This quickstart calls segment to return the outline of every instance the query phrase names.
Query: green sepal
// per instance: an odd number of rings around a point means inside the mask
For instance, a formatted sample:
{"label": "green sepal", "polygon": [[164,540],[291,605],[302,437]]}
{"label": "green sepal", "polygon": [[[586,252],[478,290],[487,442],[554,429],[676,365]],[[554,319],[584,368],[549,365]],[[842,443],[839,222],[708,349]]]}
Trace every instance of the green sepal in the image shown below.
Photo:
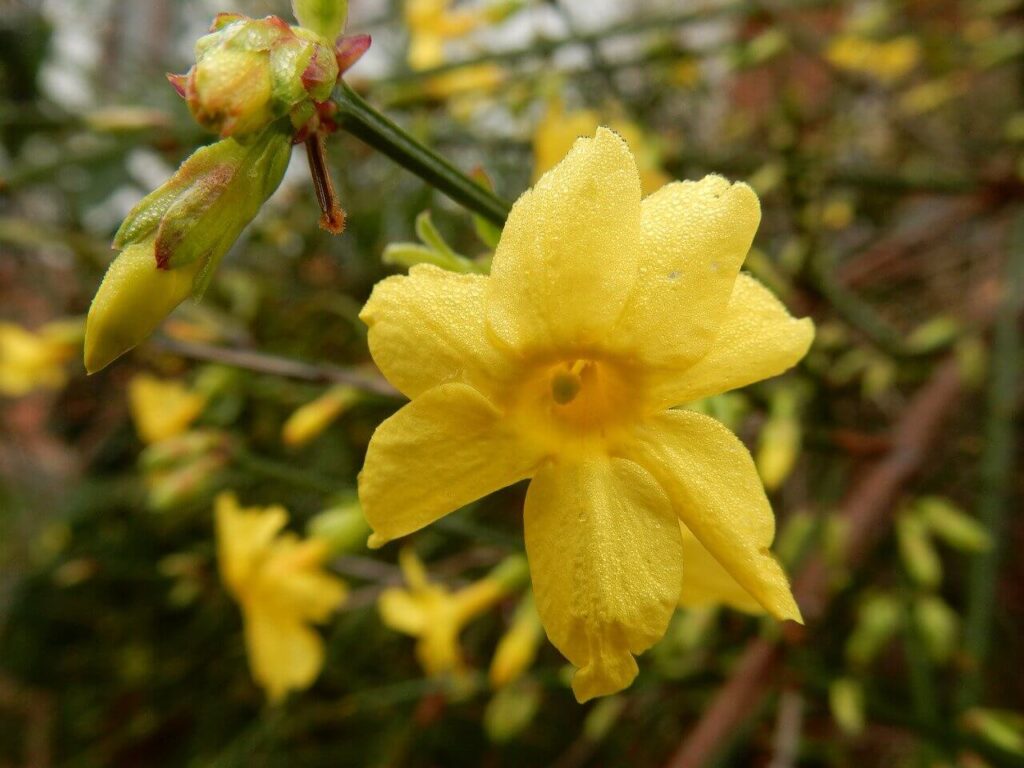
{"label": "green sepal", "polygon": [[271,107],[275,115],[280,116],[287,113],[295,105],[306,99],[307,95],[302,75],[312,60],[315,52],[315,46],[308,42],[295,38],[271,49],[270,64],[272,88],[271,95]]}
{"label": "green sepal", "polygon": [[300,25],[314,32],[329,41],[333,41],[343,30],[347,21],[348,9],[348,0],[292,0],[292,6],[293,12]]}

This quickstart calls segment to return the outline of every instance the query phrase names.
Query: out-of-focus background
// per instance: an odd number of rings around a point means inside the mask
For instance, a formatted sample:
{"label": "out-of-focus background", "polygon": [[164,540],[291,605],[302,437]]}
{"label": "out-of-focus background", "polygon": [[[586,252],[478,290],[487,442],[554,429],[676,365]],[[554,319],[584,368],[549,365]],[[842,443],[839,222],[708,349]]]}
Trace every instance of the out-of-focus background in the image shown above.
{"label": "out-of-focus background", "polygon": [[[347,504],[372,429],[401,403],[381,392],[344,396],[306,441],[281,438],[287,418],[354,370],[374,380],[358,311],[376,280],[403,267],[381,262],[386,245],[416,240],[413,221],[425,209],[455,250],[473,257],[487,251],[470,215],[349,135],[329,140],[331,166],[350,225],[342,237],[322,233],[303,155],[297,151],[283,185],[224,262],[202,304],[183,304],[152,341],[88,379],[80,362],[80,321],[110,259],[110,237],[128,210],[210,136],[197,127],[163,75],[189,69],[193,45],[219,10],[291,17],[284,0],[0,0],[0,766],[787,766],[1004,766],[1024,764],[1024,537],[1020,440],[1021,304],[1024,280],[1024,23],[1015,0],[863,0],[791,2],[351,0],[349,31],[372,33],[374,46],[347,78],[368,100],[465,171],[484,169],[500,195],[513,200],[579,136],[607,123],[625,136],[640,160],[646,190],[713,171],[751,183],[765,214],[746,267],[819,328],[815,346],[798,368],[781,378],[695,404],[739,433],[753,451],[778,517],[777,552],[792,576],[809,625],[801,631],[716,607],[678,611],[663,642],[640,658],[640,678],[620,695],[579,706],[567,688],[564,661],[546,642],[516,681],[495,692],[487,673],[496,646],[515,619],[517,598],[511,596],[471,622],[459,637],[466,668],[458,686],[423,673],[408,637],[383,626],[376,604],[382,589],[402,582],[396,547],[341,555],[330,566],[348,582],[351,596],[325,627],[325,669],[313,687],[270,707],[248,671],[240,613],[218,578],[211,510],[216,492],[232,488],[245,503],[286,505],[296,532],[321,511]],[[521,545],[522,488],[512,488],[461,511],[413,539],[432,579],[451,588],[471,583]],[[197,448],[159,446],[197,432],[211,438]],[[147,401],[151,376],[171,387]]]}

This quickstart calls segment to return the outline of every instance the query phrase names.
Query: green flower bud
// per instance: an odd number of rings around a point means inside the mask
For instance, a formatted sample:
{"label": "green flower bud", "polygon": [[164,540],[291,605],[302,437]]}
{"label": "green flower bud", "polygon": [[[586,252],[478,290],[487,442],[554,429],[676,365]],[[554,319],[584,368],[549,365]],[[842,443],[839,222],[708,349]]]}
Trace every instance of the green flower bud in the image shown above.
{"label": "green flower bud", "polygon": [[485,710],[484,719],[485,731],[492,742],[501,744],[511,741],[524,731],[533,721],[538,711],[541,700],[541,690],[536,684],[529,681],[524,681],[517,684],[506,686],[498,690],[492,697]]}
{"label": "green flower bud", "polygon": [[324,540],[328,545],[332,554],[339,554],[364,550],[370,530],[356,496],[352,493],[351,497],[341,499],[334,505],[314,517],[307,523],[307,536]]}
{"label": "green flower bud", "polygon": [[87,371],[95,373],[148,337],[169,313],[190,295],[200,297],[216,266],[282,179],[290,157],[291,142],[288,134],[270,128],[246,146],[231,138],[197,150],[166,183],[145,198],[131,211],[115,237],[114,246],[122,250],[111,265],[93,301],[86,323],[85,362]]}
{"label": "green flower bud", "polygon": [[169,75],[170,81],[187,102],[196,121],[224,137],[243,138],[286,116],[290,118],[295,131],[302,133],[315,129],[319,123],[319,107],[328,100],[343,70],[354,63],[370,44],[367,36],[333,39],[343,25],[347,10],[344,2],[321,0],[305,2],[298,0],[294,5],[300,20],[312,28],[294,27],[275,16],[255,19],[236,14],[222,14],[215,20],[210,33],[199,40],[195,47],[196,64],[185,75]]}
{"label": "green flower bud", "polygon": [[947,544],[962,551],[977,553],[987,551],[991,546],[991,538],[986,528],[979,522],[944,498],[936,497],[925,497],[916,501],[916,506],[930,530]]}
{"label": "green flower bud", "polygon": [[348,0],[292,0],[293,13],[301,26],[310,30],[324,38],[332,40],[338,36],[345,26],[348,12]]}
{"label": "green flower bud", "polygon": [[847,640],[845,652],[848,660],[853,664],[861,666],[868,664],[901,627],[904,619],[903,609],[898,599],[889,594],[875,594],[866,599],[860,607],[855,628]]}
{"label": "green flower bud", "polygon": [[843,732],[850,736],[856,736],[862,732],[865,724],[865,711],[863,690],[860,683],[850,678],[841,678],[833,682],[829,688],[829,704],[834,720]]}
{"label": "green flower bud", "polygon": [[959,630],[959,619],[955,611],[939,597],[934,595],[925,595],[915,600],[912,609],[912,615],[917,630],[931,658],[940,663],[948,660],[954,651]]}
{"label": "green flower bud", "polygon": [[933,589],[938,587],[942,579],[942,564],[931,540],[928,528],[920,517],[912,513],[904,512],[899,515],[896,522],[897,541],[900,554],[903,563],[914,582],[926,588]]}

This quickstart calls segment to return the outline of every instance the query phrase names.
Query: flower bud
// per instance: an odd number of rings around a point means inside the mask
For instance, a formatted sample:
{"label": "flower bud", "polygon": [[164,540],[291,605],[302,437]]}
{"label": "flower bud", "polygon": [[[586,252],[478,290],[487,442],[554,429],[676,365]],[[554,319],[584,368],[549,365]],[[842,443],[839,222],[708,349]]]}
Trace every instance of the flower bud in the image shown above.
{"label": "flower bud", "polygon": [[354,63],[369,44],[369,37],[339,38],[336,52],[334,39],[343,25],[347,11],[346,4],[324,0],[296,0],[293,6],[302,23],[312,25],[311,29],[291,26],[276,16],[255,19],[236,14],[222,14],[215,20],[210,33],[197,41],[195,48],[196,63],[186,74],[168,76],[172,84],[185,99],[196,122],[224,137],[242,138],[261,130],[280,118],[290,117],[295,130],[299,131],[318,116],[317,106],[328,100],[344,68]]}
{"label": "flower bud", "polygon": [[912,609],[912,614],[915,626],[929,654],[933,660],[940,663],[948,660],[954,651],[959,629],[959,620],[955,611],[939,597],[934,595],[925,595],[915,600]]}
{"label": "flower bud", "polygon": [[834,719],[838,726],[846,735],[853,736],[859,735],[863,730],[865,723],[864,700],[863,690],[860,683],[850,678],[843,678],[834,681],[829,687],[829,704]]}
{"label": "flower bud", "polygon": [[869,663],[903,624],[903,611],[900,603],[895,597],[885,594],[877,594],[866,599],[859,609],[856,626],[847,641],[845,650],[847,658],[852,664],[863,666]]}
{"label": "flower bud", "polygon": [[325,510],[311,519],[307,525],[307,535],[311,538],[315,538],[325,541],[332,554],[341,554],[347,552],[359,551],[363,549],[369,532],[369,526],[365,519],[357,498],[354,495]]}
{"label": "flower bud", "polygon": [[986,528],[979,522],[947,500],[939,497],[925,497],[917,500],[916,505],[930,531],[943,540],[946,544],[963,551],[975,553],[987,551],[991,546],[991,538]]}
{"label": "flower bud", "polygon": [[127,216],[114,239],[114,247],[123,249],[110,266],[89,310],[86,327],[85,364],[88,372],[95,373],[148,337],[170,312],[189,295],[201,296],[216,266],[279,183],[289,162],[291,142],[287,134],[269,128],[247,146],[230,139],[197,150],[166,183],[142,200]]}
{"label": "flower bud", "polygon": [[898,546],[902,561],[913,581],[922,586],[931,589],[937,588],[942,579],[942,569],[941,562],[932,542],[927,527],[919,516],[909,512],[904,512],[898,516],[896,524]]}
{"label": "flower bud", "polygon": [[516,681],[533,663],[543,634],[543,629],[536,609],[532,592],[528,591],[519,604],[510,627],[500,640],[491,663],[489,674],[492,687],[500,688]]}
{"label": "flower bud", "polygon": [[300,447],[315,439],[360,398],[360,392],[349,386],[335,386],[319,397],[295,410],[282,427],[282,442],[291,447]]}
{"label": "flower bud", "polygon": [[327,39],[334,39],[339,35],[345,26],[348,12],[348,0],[292,0],[292,7],[293,13],[300,25]]}
{"label": "flower bud", "polygon": [[491,741],[499,744],[509,742],[525,730],[534,719],[540,705],[541,693],[538,685],[527,682],[520,685],[507,686],[497,691],[487,705],[484,715],[484,727]]}
{"label": "flower bud", "polygon": [[767,490],[772,491],[780,487],[791,472],[799,455],[802,441],[802,431],[797,416],[798,398],[792,389],[780,388],[774,392],[771,402],[769,418],[762,429],[756,456],[756,466]]}

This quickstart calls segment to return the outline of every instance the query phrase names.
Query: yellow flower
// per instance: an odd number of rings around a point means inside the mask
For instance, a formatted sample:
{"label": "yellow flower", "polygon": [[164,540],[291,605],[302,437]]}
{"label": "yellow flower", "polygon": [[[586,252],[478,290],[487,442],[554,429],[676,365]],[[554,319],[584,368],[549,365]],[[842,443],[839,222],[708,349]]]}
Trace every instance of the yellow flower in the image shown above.
{"label": "yellow flower", "polygon": [[[551,102],[544,117],[537,125],[533,139],[534,165],[534,182],[562,160],[579,137],[592,135],[602,122],[598,113],[592,110],[577,110],[565,112],[560,100]],[[646,195],[654,192],[670,181],[660,166],[660,155],[656,147],[636,124],[626,120],[618,120],[610,123],[610,127],[623,138],[636,158],[640,174],[642,192]]]}
{"label": "yellow flower", "polygon": [[779,619],[800,619],[783,570],[769,552],[775,521],[749,452],[733,434],[710,417],[672,407],[779,374],[804,356],[814,335],[811,320],[794,320],[770,291],[739,271],[760,219],[759,201],[749,187],[713,175],[699,182],[674,182],[642,201],[637,164],[622,138],[602,127],[592,139],[579,139],[565,159],[516,202],[500,238],[490,276],[455,274],[424,264],[378,283],[361,316],[369,327],[369,348],[380,370],[411,402],[379,426],[371,440],[358,486],[375,547],[424,527],[443,515],[505,486],[532,477],[525,504],[525,539],[538,611],[551,642],[575,665],[574,691],[581,701],[623,689],[638,674],[634,657],[662,637],[680,594],[686,556],[678,520],[751,598]]}
{"label": "yellow flower", "polygon": [[[411,548],[404,548],[400,554],[400,565],[409,589],[393,588],[383,591],[378,606],[383,623],[392,629],[417,638],[416,657],[428,676],[437,677],[464,672],[464,665],[458,639],[463,627],[470,621],[483,613],[506,595],[511,585],[505,576],[488,576],[456,592],[452,592],[443,586],[428,580],[424,566]],[[519,568],[513,560],[511,570]]]}
{"label": "yellow flower", "polygon": [[916,67],[921,57],[920,45],[916,39],[910,36],[903,36],[880,42],[853,34],[838,35],[831,41],[826,52],[826,57],[833,66],[846,71],[869,76],[883,84],[891,84],[901,79]]}
{"label": "yellow flower", "polygon": [[308,623],[324,623],[345,599],[347,589],[340,579],[321,569],[329,549],[324,541],[316,538],[301,540],[293,534],[280,534],[289,516],[281,506],[241,509],[233,494],[223,493],[217,498],[215,511],[219,565],[223,582],[242,608],[249,664],[255,681],[264,688],[271,702],[279,701],[291,690],[303,689],[312,684],[323,665],[324,653],[322,640]]}
{"label": "yellow flower", "polygon": [[488,14],[480,9],[451,10],[452,0],[406,0],[404,7],[405,20],[410,32],[408,59],[409,66],[415,70],[431,69],[444,63],[444,45],[447,40],[466,36],[488,20]]}
{"label": "yellow flower", "polygon": [[178,380],[162,380],[148,374],[138,374],[130,381],[128,390],[130,411],[140,440],[148,444],[156,443],[184,433],[201,413],[206,404],[206,396],[191,391]]}
{"label": "yellow flower", "polygon": [[77,321],[59,321],[42,326],[37,332],[32,332],[14,323],[0,322],[0,395],[20,397],[37,389],[54,390],[62,388],[67,380],[65,364],[74,355],[81,338],[81,323]]}

